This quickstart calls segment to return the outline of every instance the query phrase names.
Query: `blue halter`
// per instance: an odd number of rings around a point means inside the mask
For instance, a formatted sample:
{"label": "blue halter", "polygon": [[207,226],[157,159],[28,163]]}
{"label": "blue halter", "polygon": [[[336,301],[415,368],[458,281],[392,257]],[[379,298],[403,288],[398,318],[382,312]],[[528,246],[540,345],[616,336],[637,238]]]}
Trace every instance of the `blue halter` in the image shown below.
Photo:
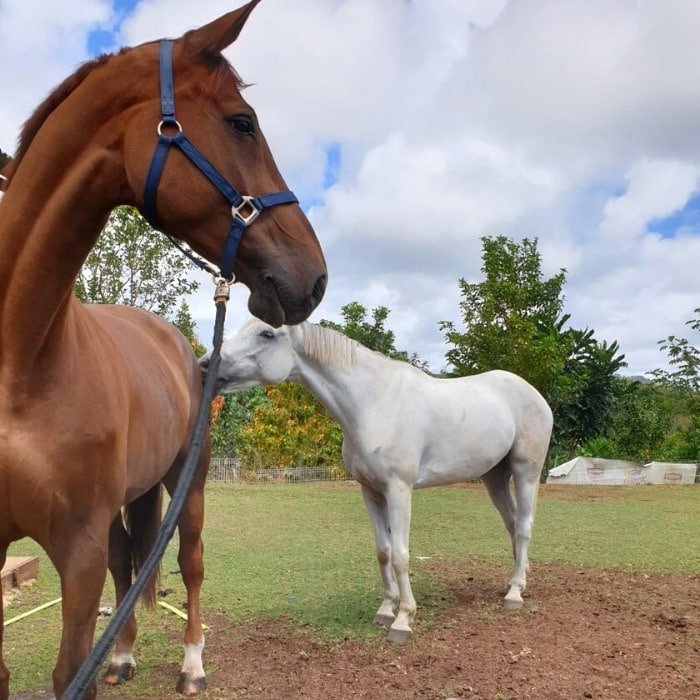
{"label": "blue halter", "polygon": [[[283,191],[255,197],[240,194],[215,168],[184,134],[175,116],[174,89],[172,62],[173,41],[160,42],[160,75],[161,121],[158,126],[158,138],[146,181],[144,193],[144,216],[153,228],[160,230],[156,209],[157,189],[170,147],[174,145],[200,170],[228,201],[232,208],[233,220],[223,249],[219,267],[219,275],[225,279],[232,279],[234,258],[245,229],[266,209],[280,204],[299,203],[292,191]],[[203,269],[208,269],[207,265],[171,239],[175,245]],[[163,126],[176,130],[172,136],[163,134]]]}

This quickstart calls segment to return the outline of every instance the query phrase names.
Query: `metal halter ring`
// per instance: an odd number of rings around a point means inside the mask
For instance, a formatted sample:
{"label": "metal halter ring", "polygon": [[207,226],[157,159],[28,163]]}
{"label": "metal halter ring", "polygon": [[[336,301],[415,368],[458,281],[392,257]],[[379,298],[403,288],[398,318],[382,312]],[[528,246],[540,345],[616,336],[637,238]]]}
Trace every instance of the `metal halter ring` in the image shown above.
{"label": "metal halter ring", "polygon": [[[232,212],[234,219],[237,218],[246,226],[250,224],[258,217],[262,210],[257,207],[255,203],[255,198],[247,195],[241,195],[242,202],[238,205],[232,205]],[[242,210],[247,207],[251,210],[248,214],[242,213]]]}
{"label": "metal halter ring", "polygon": [[157,127],[157,132],[158,136],[163,136],[162,130],[163,126],[170,126],[176,129],[177,132],[182,132],[183,130],[181,124],[176,120],[161,120]]}

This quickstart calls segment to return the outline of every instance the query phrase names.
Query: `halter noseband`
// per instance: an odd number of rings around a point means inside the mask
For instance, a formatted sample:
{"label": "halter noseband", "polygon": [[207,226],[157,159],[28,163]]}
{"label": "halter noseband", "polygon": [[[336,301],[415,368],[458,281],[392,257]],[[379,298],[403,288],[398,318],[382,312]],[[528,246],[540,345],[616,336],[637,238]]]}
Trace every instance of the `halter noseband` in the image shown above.
{"label": "halter noseband", "polygon": [[[265,209],[281,204],[299,203],[292,191],[283,191],[255,197],[240,194],[216,169],[185,135],[175,116],[174,87],[172,64],[173,41],[165,40],[160,42],[160,80],[161,120],[158,126],[158,139],[146,180],[144,195],[144,216],[152,227],[160,230],[156,209],[157,189],[170,147],[174,145],[200,170],[228,201],[232,208],[233,220],[223,249],[219,267],[219,275],[225,279],[231,279],[236,252],[244,231]],[[208,265],[191,254],[171,238],[172,242],[200,267],[209,269]],[[164,126],[176,131],[171,137],[163,133]]]}

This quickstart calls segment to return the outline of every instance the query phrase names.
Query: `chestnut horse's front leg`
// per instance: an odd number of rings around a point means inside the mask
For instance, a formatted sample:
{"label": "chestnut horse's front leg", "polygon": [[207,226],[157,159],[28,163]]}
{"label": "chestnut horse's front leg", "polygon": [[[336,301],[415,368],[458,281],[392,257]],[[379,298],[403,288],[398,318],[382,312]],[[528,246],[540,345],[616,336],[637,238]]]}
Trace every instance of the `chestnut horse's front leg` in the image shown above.
{"label": "chestnut horse's front leg", "polygon": [[200,518],[192,515],[197,511],[203,513],[203,491],[194,486],[190,493],[178,526],[180,543],[178,559],[182,577],[187,591],[187,623],[184,636],[184,660],[176,690],[183,695],[195,695],[206,689],[206,678],[202,660],[202,654],[204,647],[204,637],[202,629],[200,606],[200,592],[203,579],[203,545],[201,537],[202,522]]}
{"label": "chestnut horse's front leg", "polygon": [[[58,545],[46,550],[59,574],[61,582],[63,627],[58,660],[53,672],[53,684],[55,696],[59,700],[89,654],[93,642],[99,603],[106,577],[108,562],[108,523],[103,526],[87,526],[75,532],[64,534]],[[82,700],[93,700],[96,696],[96,685],[93,681],[84,694]]]}
{"label": "chestnut horse's front leg", "polygon": [[[4,616],[3,605],[0,605],[0,700],[9,700],[9,672],[3,660],[2,650],[4,622]],[[0,547],[0,571],[6,562],[7,546]],[[0,597],[3,593],[1,580],[0,582]]]}
{"label": "chestnut horse's front leg", "polygon": [[177,686],[177,692],[187,696],[196,695],[206,689],[206,676],[203,665],[202,656],[205,641],[202,629],[200,606],[200,592],[204,576],[202,532],[204,520],[204,487],[209,461],[209,449],[206,445],[202,452],[194,479],[186,499],[178,522],[179,540],[179,548],[178,561],[182,578],[187,591],[187,623],[184,636],[184,660]]}

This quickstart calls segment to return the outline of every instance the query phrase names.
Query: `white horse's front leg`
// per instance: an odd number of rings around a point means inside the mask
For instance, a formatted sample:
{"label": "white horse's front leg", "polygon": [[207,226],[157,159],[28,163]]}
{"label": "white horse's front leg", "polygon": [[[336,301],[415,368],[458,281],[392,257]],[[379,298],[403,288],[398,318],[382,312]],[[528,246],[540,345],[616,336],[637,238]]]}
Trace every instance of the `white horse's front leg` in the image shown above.
{"label": "white horse's front leg", "polygon": [[376,552],[383,584],[383,600],[374,618],[374,624],[390,628],[395,619],[394,610],[394,605],[399,596],[398,589],[391,561],[391,543],[386,502],[383,494],[375,492],[362,484],[361,491],[369,518],[373,528],[376,546]]}
{"label": "white horse's front leg", "polygon": [[387,488],[386,497],[391,543],[391,557],[394,573],[399,591],[399,612],[389,631],[388,641],[401,644],[407,642],[412,634],[411,625],[416,613],[416,603],[412,591],[409,578],[409,538],[411,511],[412,488],[401,481],[396,481]]}

